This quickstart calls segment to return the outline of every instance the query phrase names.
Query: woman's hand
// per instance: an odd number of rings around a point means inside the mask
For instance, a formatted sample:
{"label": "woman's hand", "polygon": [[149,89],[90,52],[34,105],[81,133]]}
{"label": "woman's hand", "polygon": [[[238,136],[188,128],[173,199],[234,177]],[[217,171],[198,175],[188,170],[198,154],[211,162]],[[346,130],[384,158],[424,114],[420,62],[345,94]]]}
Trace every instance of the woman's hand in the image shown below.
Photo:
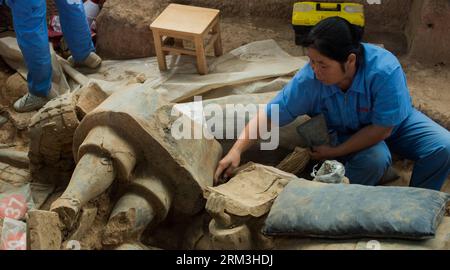
{"label": "woman's hand", "polygon": [[[222,181],[222,179],[226,181],[227,180],[233,175],[233,171],[239,166],[241,157],[241,153],[239,151],[235,150],[232,148],[228,153],[218,164],[214,177],[214,184],[216,185]],[[222,176],[221,178],[222,174],[223,172],[223,178]]]}
{"label": "woman's hand", "polygon": [[322,146],[313,147],[311,154],[311,158],[315,160],[328,160],[333,159],[339,156],[338,152],[336,147],[334,147],[327,145],[320,145]]}

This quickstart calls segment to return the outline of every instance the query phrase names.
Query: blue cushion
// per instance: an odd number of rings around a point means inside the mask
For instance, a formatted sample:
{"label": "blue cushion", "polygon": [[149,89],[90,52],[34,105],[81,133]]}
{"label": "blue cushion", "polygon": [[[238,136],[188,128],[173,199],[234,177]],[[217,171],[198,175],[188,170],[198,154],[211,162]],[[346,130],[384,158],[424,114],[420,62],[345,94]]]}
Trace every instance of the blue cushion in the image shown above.
{"label": "blue cushion", "polygon": [[450,200],[450,194],[425,189],[406,187],[377,187],[357,185],[335,184],[327,184],[298,179],[291,181],[277,198],[272,207],[263,227],[263,233],[267,235],[291,235],[308,237],[337,238],[385,237],[392,238],[421,239],[433,238],[436,230],[445,212],[446,203]]}

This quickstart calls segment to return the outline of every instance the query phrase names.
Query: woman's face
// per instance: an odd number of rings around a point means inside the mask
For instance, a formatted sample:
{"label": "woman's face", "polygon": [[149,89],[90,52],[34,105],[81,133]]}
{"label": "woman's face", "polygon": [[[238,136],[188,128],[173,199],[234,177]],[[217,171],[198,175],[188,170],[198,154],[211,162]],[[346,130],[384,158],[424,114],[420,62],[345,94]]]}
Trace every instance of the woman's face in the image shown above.
{"label": "woman's face", "polygon": [[348,60],[344,65],[344,71],[342,65],[337,61],[331,59],[319,53],[319,51],[313,48],[308,48],[307,56],[309,57],[311,66],[318,80],[327,85],[331,85],[338,84],[347,78],[346,70],[348,70],[347,65],[349,64]]}

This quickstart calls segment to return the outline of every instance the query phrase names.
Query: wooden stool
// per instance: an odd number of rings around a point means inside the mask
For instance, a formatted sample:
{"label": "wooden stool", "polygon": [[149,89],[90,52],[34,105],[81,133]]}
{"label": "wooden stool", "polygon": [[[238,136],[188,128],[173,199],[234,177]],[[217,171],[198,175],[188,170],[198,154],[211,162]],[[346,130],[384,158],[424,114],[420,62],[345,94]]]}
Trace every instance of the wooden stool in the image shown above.
{"label": "wooden stool", "polygon": [[[205,53],[213,45],[215,57],[223,54],[220,32],[219,19],[220,10],[175,4],[170,4],[154,21],[150,27],[153,33],[155,49],[157,55],[159,68],[162,71],[167,70],[167,66],[165,56],[168,52],[173,52],[179,54],[183,54],[196,56],[197,60],[197,69],[199,73],[203,75],[208,73],[208,70]],[[181,40],[191,40],[194,44],[195,50],[185,49]],[[163,37],[175,39],[175,44],[171,47],[164,42]],[[205,47],[204,41],[208,34],[213,34],[208,43]]]}

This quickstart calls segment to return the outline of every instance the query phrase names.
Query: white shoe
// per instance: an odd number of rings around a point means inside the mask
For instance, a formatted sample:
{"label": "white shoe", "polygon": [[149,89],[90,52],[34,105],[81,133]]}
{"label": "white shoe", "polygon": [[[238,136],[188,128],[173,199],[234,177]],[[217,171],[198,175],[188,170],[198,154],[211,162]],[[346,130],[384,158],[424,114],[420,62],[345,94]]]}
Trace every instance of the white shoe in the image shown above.
{"label": "white shoe", "polygon": [[67,59],[71,66],[76,67],[80,66],[84,66],[89,68],[94,69],[98,68],[101,64],[102,60],[96,53],[92,52],[91,52],[86,59],[81,62],[75,62],[75,61],[71,55],[68,59]]}
{"label": "white shoe", "polygon": [[53,87],[52,87],[48,96],[46,97],[42,97],[36,96],[30,93],[28,93],[23,96],[15,102],[13,106],[14,110],[21,113],[24,112],[28,112],[37,110],[44,106],[47,102],[51,100],[52,98],[57,97],[57,94]]}

